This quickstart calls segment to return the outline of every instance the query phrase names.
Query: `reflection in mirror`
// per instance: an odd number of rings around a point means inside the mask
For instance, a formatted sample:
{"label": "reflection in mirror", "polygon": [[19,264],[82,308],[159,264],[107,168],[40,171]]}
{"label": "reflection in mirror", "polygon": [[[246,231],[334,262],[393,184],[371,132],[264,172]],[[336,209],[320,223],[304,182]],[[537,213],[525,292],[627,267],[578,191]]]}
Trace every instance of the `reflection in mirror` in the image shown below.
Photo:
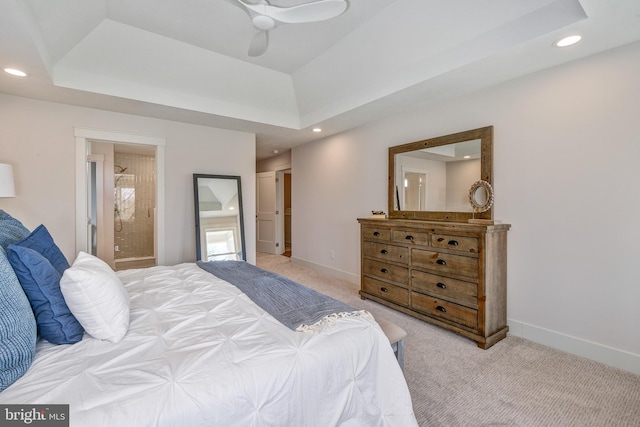
{"label": "reflection in mirror", "polygon": [[240,176],[194,174],[194,190],[196,233],[196,259],[204,261],[235,260],[246,260],[244,237],[241,185]]}
{"label": "reflection in mirror", "polygon": [[478,187],[473,193],[472,199],[474,204],[475,205],[479,206],[483,206],[487,203],[488,197],[487,190],[483,187]]}
{"label": "reflection in mirror", "polygon": [[[468,188],[479,179],[492,183],[493,126],[481,128],[405,144],[389,148],[389,218],[396,218],[453,221],[464,221],[473,218],[474,212],[468,201]],[[492,211],[488,210],[479,216],[488,219],[492,218]]]}
{"label": "reflection in mirror", "polygon": [[481,213],[487,211],[493,205],[494,195],[492,185],[483,180],[479,180],[472,185],[469,191],[469,201],[474,213]]}
{"label": "reflection in mirror", "polygon": [[413,211],[449,211],[472,212],[466,197],[469,187],[481,177],[481,141],[477,139],[443,146],[439,146],[395,155],[396,183],[401,182],[404,189],[398,190],[400,210]]}

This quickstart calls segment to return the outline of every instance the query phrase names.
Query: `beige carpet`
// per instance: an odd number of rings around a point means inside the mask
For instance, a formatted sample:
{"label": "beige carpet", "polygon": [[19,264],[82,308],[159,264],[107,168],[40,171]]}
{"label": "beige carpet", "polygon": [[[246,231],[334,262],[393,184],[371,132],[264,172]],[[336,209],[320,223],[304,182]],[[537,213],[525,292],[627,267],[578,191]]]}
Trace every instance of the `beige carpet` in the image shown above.
{"label": "beige carpet", "polygon": [[275,272],[342,301],[356,308],[369,310],[373,315],[385,318],[404,328],[409,333],[405,343],[405,375],[412,397],[415,414],[421,426],[640,426],[640,377],[605,365],[555,350],[517,337],[509,336],[488,350],[481,350],[470,340],[359,297],[358,286],[314,271],[292,263],[290,258],[258,253],[257,264],[262,268]]}

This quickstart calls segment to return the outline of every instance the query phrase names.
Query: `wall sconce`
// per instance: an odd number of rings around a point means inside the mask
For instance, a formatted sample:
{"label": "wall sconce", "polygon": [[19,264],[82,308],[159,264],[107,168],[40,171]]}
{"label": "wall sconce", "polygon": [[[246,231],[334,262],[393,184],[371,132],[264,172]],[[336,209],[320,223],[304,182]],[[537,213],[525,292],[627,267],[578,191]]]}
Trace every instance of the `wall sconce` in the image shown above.
{"label": "wall sconce", "polygon": [[15,191],[12,165],[8,164],[0,163],[0,198],[4,198],[15,197]]}

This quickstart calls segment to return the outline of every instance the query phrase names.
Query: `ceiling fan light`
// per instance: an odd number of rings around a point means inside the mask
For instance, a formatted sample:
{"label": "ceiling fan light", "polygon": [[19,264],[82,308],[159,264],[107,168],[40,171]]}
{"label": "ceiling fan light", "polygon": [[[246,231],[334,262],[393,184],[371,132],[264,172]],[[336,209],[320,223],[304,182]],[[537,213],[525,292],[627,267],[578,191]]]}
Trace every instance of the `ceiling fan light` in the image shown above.
{"label": "ceiling fan light", "polygon": [[256,28],[263,31],[267,31],[273,29],[275,26],[275,21],[271,17],[262,15],[258,15],[252,18],[252,23],[254,26]]}

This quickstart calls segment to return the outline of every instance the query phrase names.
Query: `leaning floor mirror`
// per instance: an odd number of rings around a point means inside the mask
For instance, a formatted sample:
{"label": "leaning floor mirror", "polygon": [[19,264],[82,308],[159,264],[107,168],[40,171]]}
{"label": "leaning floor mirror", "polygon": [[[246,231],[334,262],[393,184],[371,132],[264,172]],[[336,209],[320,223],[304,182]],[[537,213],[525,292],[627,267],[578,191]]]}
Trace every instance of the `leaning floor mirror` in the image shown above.
{"label": "leaning floor mirror", "polygon": [[244,239],[244,230],[241,187],[241,181],[239,176],[193,174],[194,186],[196,241],[196,256],[198,261],[246,260],[246,255]]}

